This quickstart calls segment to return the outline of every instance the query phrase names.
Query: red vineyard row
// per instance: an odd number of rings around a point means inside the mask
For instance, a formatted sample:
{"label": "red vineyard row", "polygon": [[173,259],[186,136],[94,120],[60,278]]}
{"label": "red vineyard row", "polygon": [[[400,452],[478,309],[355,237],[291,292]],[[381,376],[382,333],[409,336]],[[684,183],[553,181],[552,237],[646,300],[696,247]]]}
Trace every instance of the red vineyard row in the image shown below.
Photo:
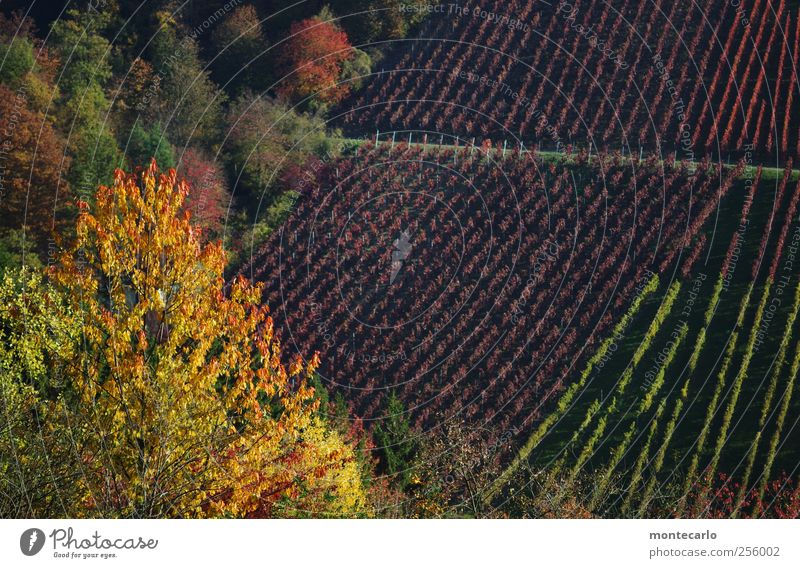
{"label": "red vineyard row", "polygon": [[[676,151],[680,160],[708,156],[737,159],[750,147],[762,157],[783,163],[790,157],[800,157],[797,66],[800,44],[800,12],[783,0],[683,2],[623,0],[543,3],[536,0],[482,0],[463,6],[463,12],[432,13],[418,37],[397,47],[393,58],[340,108],[340,123],[352,133],[418,130],[468,138],[500,140],[551,149],[558,145],[637,153],[640,149],[666,153]],[[497,18],[504,16],[521,22],[509,27]]]}

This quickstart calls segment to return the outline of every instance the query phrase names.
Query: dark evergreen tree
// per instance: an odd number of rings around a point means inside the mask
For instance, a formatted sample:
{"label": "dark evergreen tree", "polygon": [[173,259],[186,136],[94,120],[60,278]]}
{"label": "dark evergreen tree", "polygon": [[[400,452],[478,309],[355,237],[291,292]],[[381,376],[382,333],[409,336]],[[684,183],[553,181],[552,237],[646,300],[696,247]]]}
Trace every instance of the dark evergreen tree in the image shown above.
{"label": "dark evergreen tree", "polygon": [[376,448],[379,458],[379,469],[381,474],[391,476],[395,485],[400,489],[404,489],[410,484],[413,471],[412,464],[417,452],[417,445],[408,419],[408,415],[401,401],[394,392],[388,398],[385,419],[374,428],[374,437]]}

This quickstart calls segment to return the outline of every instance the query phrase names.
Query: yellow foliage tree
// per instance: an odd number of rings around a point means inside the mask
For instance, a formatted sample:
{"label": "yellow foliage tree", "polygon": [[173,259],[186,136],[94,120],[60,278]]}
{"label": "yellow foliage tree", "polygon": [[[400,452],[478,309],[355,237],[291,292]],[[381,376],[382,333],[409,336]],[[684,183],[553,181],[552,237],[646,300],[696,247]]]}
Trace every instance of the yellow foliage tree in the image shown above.
{"label": "yellow foliage tree", "polygon": [[225,255],[220,243],[202,244],[182,206],[189,187],[176,179],[174,170],[161,174],[154,163],[138,175],[116,171],[112,187],[99,187],[94,208],[82,202],[75,246],[64,254],[51,276],[81,320],[82,342],[68,372],[73,400],[68,420],[80,461],[82,498],[74,514],[91,516],[170,517],[308,515],[357,515],[364,506],[364,494],[352,449],[319,417],[313,389],[306,382],[317,366],[316,355],[306,362],[297,357],[286,368],[281,361],[281,349],[266,307],[260,306],[261,289],[240,278],[226,287],[223,278]]}
{"label": "yellow foliage tree", "polygon": [[63,370],[74,354],[79,336],[77,328],[60,295],[33,268],[8,269],[0,279],[0,518],[13,518],[70,515],[66,503],[75,502],[74,490],[79,484],[77,468],[73,467],[72,446],[68,430],[50,427],[64,411],[61,401],[48,401],[45,393],[63,389]]}

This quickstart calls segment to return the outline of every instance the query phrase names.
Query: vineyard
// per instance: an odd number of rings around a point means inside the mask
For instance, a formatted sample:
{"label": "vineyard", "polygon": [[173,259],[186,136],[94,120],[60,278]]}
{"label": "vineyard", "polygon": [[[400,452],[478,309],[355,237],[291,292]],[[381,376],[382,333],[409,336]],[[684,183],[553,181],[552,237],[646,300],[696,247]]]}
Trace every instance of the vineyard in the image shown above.
{"label": "vineyard", "polygon": [[563,149],[573,146],[635,154],[648,151],[660,153],[677,152],[679,159],[696,160],[705,155],[734,162],[747,151],[782,165],[789,157],[799,158],[800,113],[792,112],[799,100],[796,62],[800,45],[800,14],[791,2],[762,0],[691,2],[641,2],[630,0],[556,2],[483,0],[433,14],[415,39],[409,39],[397,47],[393,59],[382,63],[383,69],[367,79],[365,87],[340,107],[337,121],[351,132],[405,130],[445,133],[465,139],[504,141],[518,145]]}
{"label": "vineyard", "polygon": [[[692,275],[661,289],[662,299],[643,320],[635,341],[616,352],[594,384],[577,383],[559,397],[556,410],[535,429],[504,477],[530,458],[548,472],[548,479],[565,495],[580,470],[590,471],[598,482],[587,505],[597,513],[627,516],[654,516],[671,503],[679,503],[671,513],[680,516],[786,515],[798,494],[792,482],[796,475],[798,437],[795,380],[800,364],[800,347],[795,324],[800,304],[800,290],[795,262],[800,239],[797,211],[800,192],[789,171],[773,185],[761,179],[760,168],[752,179],[746,179],[740,196],[727,199],[742,213],[729,242],[719,241],[705,267],[696,267]],[[586,366],[585,376],[610,342],[619,341],[616,333],[610,336]],[[505,481],[502,477],[488,493],[494,497]],[[612,481],[617,491],[607,491]]]}
{"label": "vineyard", "polygon": [[546,163],[530,154],[507,156],[474,148],[428,150],[404,144],[359,147],[357,154],[329,166],[317,184],[301,197],[295,214],[241,272],[266,283],[265,297],[287,350],[321,354],[320,373],[330,388],[344,393],[354,414],[365,421],[380,420],[385,394],[395,392],[406,402],[416,425],[426,430],[454,414],[494,425],[503,431],[528,429],[538,423],[557,395],[580,388],[591,372],[585,370],[577,381],[567,380],[608,334],[620,332],[648,298],[672,279],[677,265],[688,274],[706,242],[699,230],[734,184],[742,168],[724,171],[704,163],[694,172],[673,164],[664,172],[652,163],[637,163],[617,155],[589,160],[582,155],[567,163]]}
{"label": "vineyard", "polygon": [[382,67],[337,108],[333,122],[360,141],[301,185],[295,213],[240,272],[265,284],[264,298],[289,352],[321,354],[320,379],[347,402],[351,415],[371,428],[388,421],[387,399],[397,395],[420,438],[461,420],[509,443],[501,454],[502,473],[480,490],[485,505],[507,511],[519,472],[534,467],[537,485],[553,506],[582,494],[580,505],[588,514],[604,516],[794,516],[800,492],[795,486],[799,461],[795,378],[800,368],[800,342],[795,328],[800,302],[795,256],[800,245],[799,188],[793,164],[800,156],[796,62],[800,45],[800,16],[794,3],[765,1],[648,4],[630,1],[556,3],[483,1],[432,12],[414,37],[396,44]]}

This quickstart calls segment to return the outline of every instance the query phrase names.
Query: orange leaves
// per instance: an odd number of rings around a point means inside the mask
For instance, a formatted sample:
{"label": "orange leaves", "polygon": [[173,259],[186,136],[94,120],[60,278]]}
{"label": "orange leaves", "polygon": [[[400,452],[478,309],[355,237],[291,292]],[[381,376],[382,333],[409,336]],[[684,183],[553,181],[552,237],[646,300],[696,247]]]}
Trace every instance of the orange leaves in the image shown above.
{"label": "orange leaves", "polygon": [[0,188],[0,213],[6,226],[17,228],[25,226],[31,231],[35,241],[44,242],[52,229],[62,223],[62,218],[54,217],[56,207],[61,206],[67,188],[62,178],[63,168],[68,167],[70,162],[64,155],[64,142],[44,113],[33,109],[28,93],[23,87],[15,91],[0,83],[0,126],[2,153],[2,184]]}
{"label": "orange leaves", "polygon": [[290,364],[289,368],[289,372],[290,376],[294,376],[300,374],[303,369],[303,362],[301,356],[296,356]]}
{"label": "orange leaves", "polygon": [[353,57],[352,47],[345,32],[333,24],[323,21],[318,18],[310,18],[293,24],[290,30],[290,36],[284,44],[283,55],[286,66],[286,75],[279,90],[281,94],[295,101],[299,101],[308,97],[315,97],[321,102],[334,104],[343,98],[348,92],[349,84],[338,84],[343,64]]}

